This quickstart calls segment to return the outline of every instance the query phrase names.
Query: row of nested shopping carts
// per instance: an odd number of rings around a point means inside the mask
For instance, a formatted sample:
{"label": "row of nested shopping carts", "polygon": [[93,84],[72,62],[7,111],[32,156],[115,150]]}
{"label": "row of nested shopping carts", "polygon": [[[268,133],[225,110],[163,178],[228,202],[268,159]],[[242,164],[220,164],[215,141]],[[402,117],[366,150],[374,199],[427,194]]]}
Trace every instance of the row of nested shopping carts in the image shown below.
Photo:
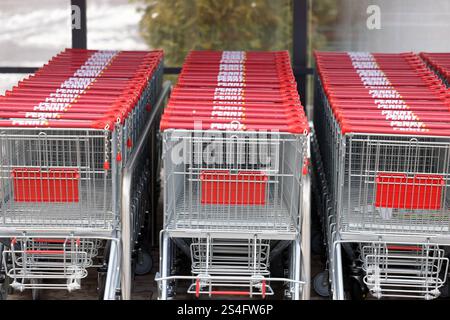
{"label": "row of nested shopping carts", "polygon": [[[320,192],[324,195],[322,217],[328,256],[327,272],[323,274],[317,284],[331,285],[331,293],[335,299],[344,299],[348,290],[354,298],[370,294],[377,298],[394,297],[431,299],[448,294],[448,271],[450,235],[450,94],[444,84],[418,55],[411,53],[390,54],[358,52],[316,52],[317,75],[314,114],[315,139],[320,147],[320,155],[316,142],[314,147],[317,167],[322,170],[319,180],[325,182]],[[438,73],[445,69],[438,66],[444,55],[422,54]]]}
{"label": "row of nested shopping carts", "polygon": [[433,71],[437,72],[436,73],[449,88],[450,86],[450,53],[429,53],[423,52],[419,54],[421,57]]}
{"label": "row of nested shopping carts", "polygon": [[[143,234],[155,232],[155,187],[158,171],[158,148],[162,147],[164,166],[164,219],[160,239],[160,269],[157,277],[160,300],[175,295],[177,282],[188,281],[188,293],[198,296],[227,296],[309,298],[310,252],[310,130],[299,99],[288,52],[193,51],[187,57],[175,89],[161,119],[162,146],[158,145],[157,128],[152,131],[150,141],[142,140],[152,120],[159,126],[159,118],[152,117],[162,86],[163,52],[67,50],[53,57],[51,61],[0,98],[0,246],[2,297],[6,284],[19,291],[30,289],[37,298],[41,289],[79,290],[89,268],[98,267],[100,296],[109,299],[115,298],[122,282],[127,281],[129,266],[122,265],[132,251],[139,252]],[[448,86],[449,54],[376,54],[357,52],[335,53],[316,52],[317,71],[314,116],[313,155],[321,183],[322,215],[328,258],[328,270],[319,278],[326,288],[330,283],[333,298],[343,299],[349,287],[353,295],[369,292],[376,297],[398,297],[431,299],[448,294],[450,175],[450,96]],[[128,160],[135,163],[130,191],[122,194]],[[190,270],[183,270],[182,260],[187,256],[190,260]],[[138,159],[135,153],[145,144]]]}
{"label": "row of nested shopping carts", "polygon": [[[98,267],[101,274],[99,286],[106,298],[113,299],[120,287],[121,231],[121,195],[122,169],[133,152],[161,88],[163,59],[162,51],[143,52],[133,51],[101,51],[68,49],[55,56],[34,74],[23,80],[0,98],[0,238],[2,282],[19,291],[31,289],[35,298],[42,289],[65,289],[72,291],[81,288],[81,280],[87,276],[89,268]],[[138,168],[141,179],[133,187],[132,235],[137,242],[148,217],[145,196],[149,180],[148,163],[143,159]]]}
{"label": "row of nested shopping carts", "polygon": [[[164,187],[164,223],[160,243],[160,270],[157,276],[160,299],[167,299],[176,293],[177,283],[188,282],[187,292],[196,296],[244,296],[248,297],[285,296],[292,299],[309,298],[309,127],[301,105],[287,52],[192,51],[187,56],[176,86],[161,119],[161,129],[163,137]],[[190,258],[190,270],[183,270],[180,255]],[[276,273],[275,262],[282,258],[284,263]]]}

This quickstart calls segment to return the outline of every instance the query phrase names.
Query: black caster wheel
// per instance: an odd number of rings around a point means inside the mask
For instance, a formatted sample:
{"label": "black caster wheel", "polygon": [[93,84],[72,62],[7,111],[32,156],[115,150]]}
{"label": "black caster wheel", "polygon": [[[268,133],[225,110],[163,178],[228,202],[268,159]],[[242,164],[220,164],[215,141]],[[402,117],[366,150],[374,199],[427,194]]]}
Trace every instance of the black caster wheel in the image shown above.
{"label": "black caster wheel", "polygon": [[144,275],[150,273],[151,269],[152,269],[153,263],[152,258],[149,252],[143,250],[139,250],[136,261],[135,268],[135,274],[138,275]]}
{"label": "black caster wheel", "polygon": [[328,271],[323,271],[319,273],[313,278],[313,286],[314,290],[319,296],[324,297],[329,297],[330,293],[329,292],[329,276]]}

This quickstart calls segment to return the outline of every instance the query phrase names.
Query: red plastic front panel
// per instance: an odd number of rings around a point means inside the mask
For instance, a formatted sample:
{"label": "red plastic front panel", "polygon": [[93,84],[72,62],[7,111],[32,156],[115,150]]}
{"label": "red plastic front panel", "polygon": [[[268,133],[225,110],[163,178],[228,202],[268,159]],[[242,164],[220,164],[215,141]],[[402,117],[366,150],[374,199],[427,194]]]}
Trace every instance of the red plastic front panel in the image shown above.
{"label": "red plastic front panel", "polygon": [[420,175],[418,174],[413,177],[407,177],[406,174],[386,173],[378,173],[376,179],[376,196],[375,207],[402,209],[425,210],[437,210],[441,209],[442,193],[445,183],[442,175]]}
{"label": "red plastic front panel", "polygon": [[31,168],[14,168],[12,172],[14,187],[14,200],[17,202],[79,202],[79,173],[78,169],[66,168],[58,168],[46,170]]}
{"label": "red plastic front panel", "polygon": [[239,172],[236,174],[231,174],[227,172],[210,170],[212,171],[202,171],[200,178],[201,182],[201,188],[202,192],[201,199],[201,204],[226,205],[264,205],[266,201],[266,194],[267,176],[262,173],[254,172]]}

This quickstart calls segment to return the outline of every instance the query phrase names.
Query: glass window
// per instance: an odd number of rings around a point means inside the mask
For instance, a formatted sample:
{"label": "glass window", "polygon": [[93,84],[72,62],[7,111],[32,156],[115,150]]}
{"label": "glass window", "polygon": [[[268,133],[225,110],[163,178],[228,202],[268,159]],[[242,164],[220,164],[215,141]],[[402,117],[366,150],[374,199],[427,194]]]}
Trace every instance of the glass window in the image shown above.
{"label": "glass window", "polygon": [[166,53],[166,64],[170,66],[180,66],[188,52],[193,49],[238,50],[289,50],[292,46],[292,0],[187,0],[183,1],[175,0],[134,0],[144,9],[140,25],[140,31],[146,43],[152,48],[163,48]]}
{"label": "glass window", "polygon": [[149,49],[149,44],[145,41],[141,35],[139,27],[140,22],[144,14],[142,7],[137,1],[123,0],[98,0],[94,1],[87,1],[87,47],[92,49],[132,50],[144,50]]}
{"label": "glass window", "polygon": [[[315,66],[311,55],[313,50],[334,51],[400,52],[411,51],[415,52],[428,51],[433,52],[450,51],[450,1],[444,0],[425,1],[421,0],[310,0],[311,17],[309,66]],[[308,86],[308,106],[312,105],[312,77],[309,77]]]}
{"label": "glass window", "polygon": [[[313,0],[311,5],[313,20],[312,49],[326,50],[388,52],[412,51],[416,52],[425,51],[450,51],[450,1],[444,0],[425,1],[421,0]],[[321,34],[317,40],[313,38]]]}

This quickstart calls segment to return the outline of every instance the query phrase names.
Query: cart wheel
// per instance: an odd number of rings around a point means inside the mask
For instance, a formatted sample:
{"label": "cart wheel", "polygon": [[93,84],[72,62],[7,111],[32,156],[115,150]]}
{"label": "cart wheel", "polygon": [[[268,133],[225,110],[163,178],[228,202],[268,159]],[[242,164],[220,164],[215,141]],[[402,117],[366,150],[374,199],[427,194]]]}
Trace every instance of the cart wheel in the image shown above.
{"label": "cart wheel", "polygon": [[135,274],[138,275],[143,275],[147,274],[151,271],[153,264],[152,258],[149,252],[143,250],[139,250],[137,257],[137,260],[135,266]]}
{"label": "cart wheel", "polygon": [[[41,298],[41,289],[32,289],[32,299],[35,300],[40,300]],[[39,279],[32,279],[31,282],[32,284],[37,285],[41,283],[43,281]]]}
{"label": "cart wheel", "polygon": [[329,297],[329,278],[328,271],[323,271],[314,276],[313,281],[313,286],[314,290],[319,296],[324,297]]}

